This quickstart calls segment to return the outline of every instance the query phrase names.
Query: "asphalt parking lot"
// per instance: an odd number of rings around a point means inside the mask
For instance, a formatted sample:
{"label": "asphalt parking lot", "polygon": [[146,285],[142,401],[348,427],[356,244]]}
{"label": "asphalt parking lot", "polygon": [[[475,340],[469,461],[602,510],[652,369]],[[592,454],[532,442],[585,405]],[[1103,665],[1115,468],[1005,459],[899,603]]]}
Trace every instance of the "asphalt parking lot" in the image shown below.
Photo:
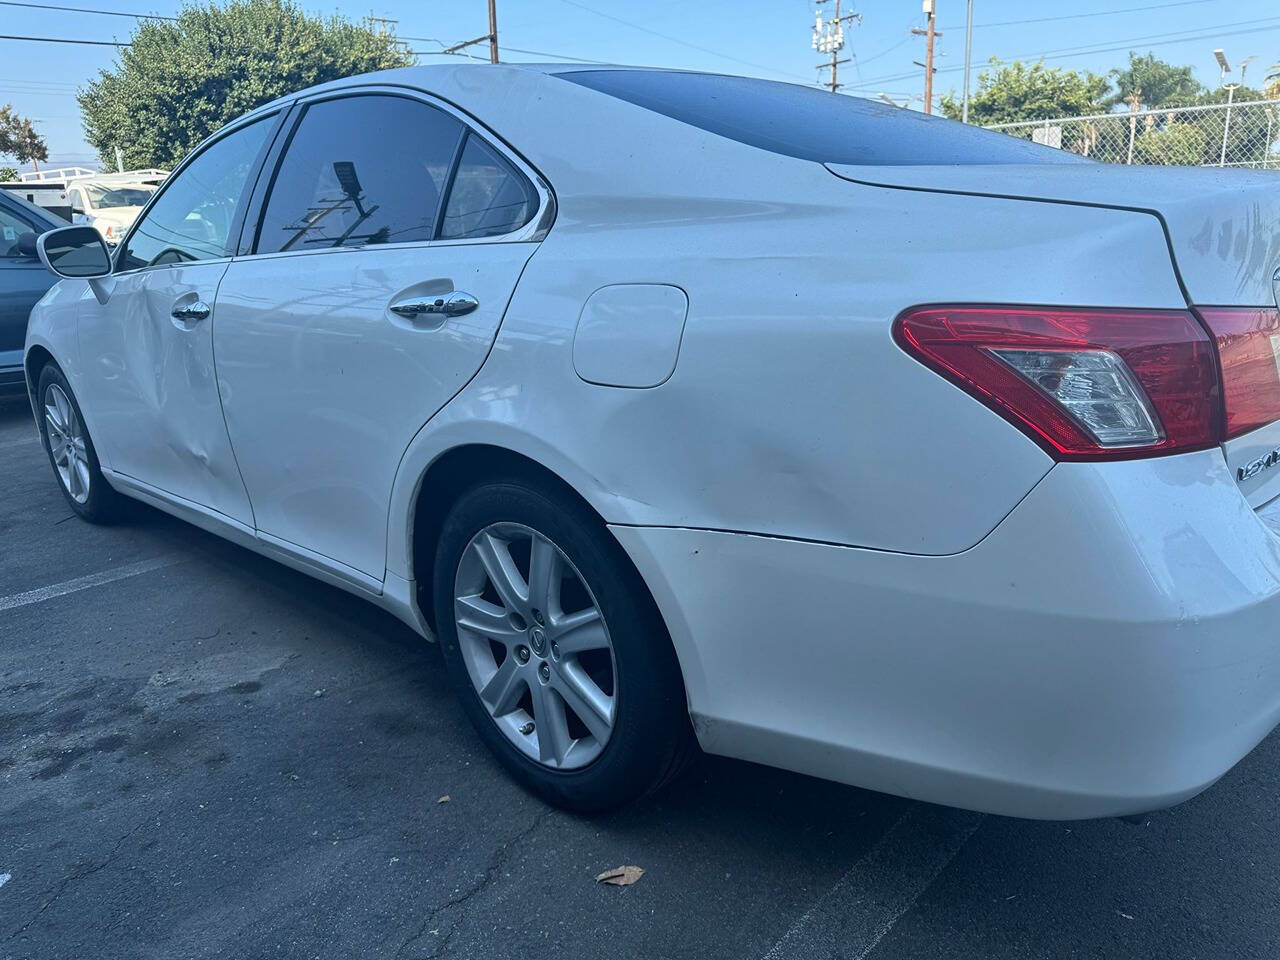
{"label": "asphalt parking lot", "polygon": [[[481,748],[451,694],[438,651],[369,605],[144,507],[120,527],[91,528],[66,509],[21,400],[0,401],[0,927],[0,958],[538,958],[851,958],[1274,957],[1280,954],[1279,739],[1274,735],[1206,795],[1144,821],[1026,822],[949,810],[727,760],[708,758],[674,788],[653,801],[595,820],[555,811],[519,790]],[[626,863],[646,870],[634,887],[598,886],[595,874]]]}

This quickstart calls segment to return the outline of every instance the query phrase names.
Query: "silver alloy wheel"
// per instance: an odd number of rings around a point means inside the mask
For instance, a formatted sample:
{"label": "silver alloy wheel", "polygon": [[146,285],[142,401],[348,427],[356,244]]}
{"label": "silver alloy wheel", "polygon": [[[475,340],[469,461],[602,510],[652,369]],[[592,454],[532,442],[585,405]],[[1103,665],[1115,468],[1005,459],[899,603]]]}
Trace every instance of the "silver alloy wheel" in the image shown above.
{"label": "silver alloy wheel", "polygon": [[522,524],[504,522],[489,525],[474,536],[463,553],[455,579],[454,609],[460,650],[470,678],[483,705],[504,735],[529,758],[555,770],[583,768],[600,755],[612,732],[616,716],[616,665],[607,625],[595,599],[581,575],[563,551],[545,536]]}
{"label": "silver alloy wheel", "polygon": [[90,489],[90,475],[84,430],[72,404],[60,386],[56,383],[48,385],[45,395],[45,421],[47,437],[55,468],[66,491],[75,502],[83,504],[88,500]]}

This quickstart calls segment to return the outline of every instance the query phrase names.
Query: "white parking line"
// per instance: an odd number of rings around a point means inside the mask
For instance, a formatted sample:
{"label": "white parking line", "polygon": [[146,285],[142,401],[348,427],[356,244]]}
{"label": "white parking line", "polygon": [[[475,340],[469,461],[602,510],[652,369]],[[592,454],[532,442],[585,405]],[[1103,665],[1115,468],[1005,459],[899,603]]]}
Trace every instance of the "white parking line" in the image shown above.
{"label": "white parking line", "polygon": [[816,957],[841,957],[850,960],[864,960],[948,865],[982,822],[983,814],[927,805],[913,805],[857,863],[789,929],[765,956],[763,960],[812,960]]}
{"label": "white parking line", "polygon": [[53,585],[0,598],[0,612],[23,606],[40,602],[135,576],[182,562],[189,558],[177,555],[167,555],[80,577]]}

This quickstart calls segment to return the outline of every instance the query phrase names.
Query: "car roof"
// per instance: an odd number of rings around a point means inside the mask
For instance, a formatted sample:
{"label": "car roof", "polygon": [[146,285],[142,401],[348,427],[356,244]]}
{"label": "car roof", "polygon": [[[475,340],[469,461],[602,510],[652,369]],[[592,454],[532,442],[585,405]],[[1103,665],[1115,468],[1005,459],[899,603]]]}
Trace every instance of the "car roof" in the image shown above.
{"label": "car roof", "polygon": [[371,72],[333,80],[285,95],[254,109],[244,117],[274,110],[299,98],[326,91],[375,84],[402,85],[420,88],[429,92],[436,86],[446,85],[464,76],[469,82],[483,76],[498,81],[500,74],[505,71],[547,76],[589,70],[615,70],[669,72],[697,72],[667,68],[604,63],[575,64],[547,62],[526,62],[493,64],[468,62],[459,63],[418,65]]}

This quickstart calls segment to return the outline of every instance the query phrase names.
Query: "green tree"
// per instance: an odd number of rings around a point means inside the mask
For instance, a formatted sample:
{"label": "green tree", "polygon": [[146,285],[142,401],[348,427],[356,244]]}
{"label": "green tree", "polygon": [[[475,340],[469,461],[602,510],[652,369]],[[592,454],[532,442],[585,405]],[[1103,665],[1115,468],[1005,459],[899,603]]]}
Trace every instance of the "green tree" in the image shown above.
{"label": "green tree", "polygon": [[292,0],[232,0],[224,2],[188,2],[175,21],[141,20],[113,68],[105,69],[79,93],[86,139],[98,150],[106,167],[114,167],[116,147],[122,148],[126,168],[174,166],[203,139],[234,118],[259,105],[311,85],[369,71],[410,65],[414,58],[388,37],[339,16],[324,18],[308,15]]}
{"label": "green tree", "polygon": [[[990,60],[991,67],[980,72],[976,94],[970,100],[969,117],[971,123],[980,125],[1084,115],[1100,111],[1108,86],[1107,79],[1091,73],[1046,66],[1041,62],[1029,65],[1017,60],[1007,65],[994,57]],[[961,102],[953,92],[942,96],[940,104],[943,114],[955,120],[961,116]]]}
{"label": "green tree", "polygon": [[1190,123],[1171,123],[1162,128],[1147,129],[1137,135],[1134,146],[1134,162],[1142,164],[1169,165],[1196,165],[1201,163],[1206,149],[1206,133],[1198,127]]}
{"label": "green tree", "polygon": [[[1204,132],[1206,140],[1200,163],[1214,165],[1222,160],[1224,131],[1226,135],[1225,162],[1238,164],[1255,163],[1267,157],[1270,142],[1280,128],[1280,110],[1272,105],[1232,110],[1230,130],[1226,130],[1226,109],[1171,114],[1171,121],[1179,123],[1194,123]],[[1185,105],[1225,105],[1229,98],[1235,104],[1265,99],[1263,91],[1239,85],[1231,95],[1225,87],[1205,91]],[[1270,111],[1270,124],[1266,114]]]}
{"label": "green tree", "polygon": [[1195,77],[1192,66],[1177,67],[1157,58],[1151,53],[1141,57],[1130,51],[1128,68],[1117,68],[1110,71],[1109,76],[1116,86],[1116,90],[1106,101],[1108,105],[1130,102],[1132,96],[1136,93],[1140,104],[1148,108],[1156,108],[1168,105],[1185,103],[1201,94],[1203,89]]}
{"label": "green tree", "polygon": [[17,169],[11,166],[0,166],[0,182],[7,182],[18,180],[19,173]]}
{"label": "green tree", "polygon": [[1274,98],[1280,98],[1280,62],[1276,62],[1270,69],[1265,79],[1264,90],[1267,96]]}
{"label": "green tree", "polygon": [[38,163],[47,160],[48,154],[47,146],[43,138],[36,131],[31,121],[16,113],[10,104],[0,107],[0,155],[7,155],[16,157],[20,163],[31,162],[38,169]]}

